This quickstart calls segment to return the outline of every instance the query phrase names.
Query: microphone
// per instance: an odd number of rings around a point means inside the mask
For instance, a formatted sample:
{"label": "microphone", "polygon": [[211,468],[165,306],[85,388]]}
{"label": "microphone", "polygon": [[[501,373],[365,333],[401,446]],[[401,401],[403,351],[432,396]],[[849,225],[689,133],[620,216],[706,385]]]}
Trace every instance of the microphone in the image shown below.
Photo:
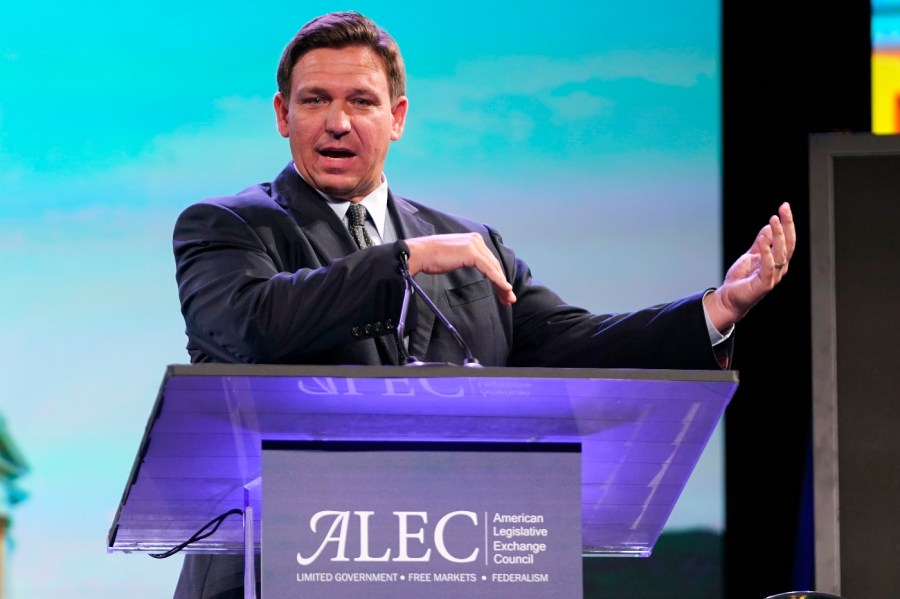
{"label": "microphone", "polygon": [[409,255],[407,251],[401,251],[399,255],[400,263],[400,271],[403,277],[405,286],[399,321],[395,330],[397,341],[400,363],[409,366],[442,365],[456,365],[451,363],[429,363],[423,362],[416,357],[409,355],[404,342],[404,334],[407,317],[409,301],[414,289],[436,317],[450,333],[453,338],[464,354],[463,367],[482,367],[478,360],[474,357],[469,347],[447,317],[443,314],[432,300],[427,295],[409,272],[408,261]]}

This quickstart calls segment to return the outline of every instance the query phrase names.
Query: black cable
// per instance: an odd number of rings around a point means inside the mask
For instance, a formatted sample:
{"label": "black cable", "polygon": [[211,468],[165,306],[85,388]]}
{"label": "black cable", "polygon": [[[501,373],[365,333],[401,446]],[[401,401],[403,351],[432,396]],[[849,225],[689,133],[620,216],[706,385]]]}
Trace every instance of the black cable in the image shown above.
{"label": "black cable", "polygon": [[[163,553],[154,554],[150,554],[151,557],[158,559],[163,559],[171,556],[179,552],[188,546],[198,541],[206,538],[215,533],[226,517],[233,515],[243,515],[242,509],[233,509],[218,516],[207,523],[186,541],[175,547]],[[211,530],[204,532],[209,526],[214,526]]]}

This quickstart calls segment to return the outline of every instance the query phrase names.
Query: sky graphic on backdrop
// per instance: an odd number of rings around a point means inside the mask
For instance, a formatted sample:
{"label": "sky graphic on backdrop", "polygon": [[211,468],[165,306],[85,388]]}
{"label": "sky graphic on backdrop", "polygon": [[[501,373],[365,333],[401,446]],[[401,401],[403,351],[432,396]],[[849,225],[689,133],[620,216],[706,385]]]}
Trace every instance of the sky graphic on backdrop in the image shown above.
{"label": "sky graphic on backdrop", "polygon": [[[170,238],[175,217],[189,203],[273,178],[289,159],[287,144],[275,131],[271,105],[275,68],[283,46],[304,22],[328,10],[351,8],[324,2],[285,3],[161,2],[143,4],[87,1],[77,4],[52,1],[0,4],[0,240],[4,285],[0,300],[0,360],[4,382],[0,409],[33,470],[22,483],[31,496],[15,511],[7,590],[12,599],[53,597],[169,596],[181,561],[105,554],[105,539],[166,364],[188,362],[173,275]],[[536,2],[499,2],[426,7],[418,3],[359,2],[351,7],[375,19],[398,39],[407,64],[410,113],[404,138],[393,145],[385,173],[398,194],[493,224],[542,279],[569,301],[599,311],[632,309],[714,286],[720,279],[718,4],[709,0],[673,2],[652,1],[627,5],[605,1],[553,6]],[[722,527],[721,450],[709,452],[669,525],[675,527]]]}

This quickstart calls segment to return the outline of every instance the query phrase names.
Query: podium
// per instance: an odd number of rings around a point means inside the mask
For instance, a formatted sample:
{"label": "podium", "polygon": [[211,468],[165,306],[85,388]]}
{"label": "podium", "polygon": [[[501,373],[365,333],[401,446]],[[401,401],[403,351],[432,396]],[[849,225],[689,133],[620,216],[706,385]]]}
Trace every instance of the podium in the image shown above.
{"label": "podium", "polygon": [[246,522],[230,517],[214,534],[191,545],[187,551],[218,553],[245,553],[245,537],[258,551],[260,543],[262,448],[265,443],[330,444],[462,444],[476,448],[511,444],[523,448],[557,445],[576,446],[580,452],[582,554],[649,556],[682,490],[739,382],[735,372],[519,368],[226,365],[168,366],[108,538],[109,552],[159,552],[182,543],[209,521],[232,509],[244,510]]}

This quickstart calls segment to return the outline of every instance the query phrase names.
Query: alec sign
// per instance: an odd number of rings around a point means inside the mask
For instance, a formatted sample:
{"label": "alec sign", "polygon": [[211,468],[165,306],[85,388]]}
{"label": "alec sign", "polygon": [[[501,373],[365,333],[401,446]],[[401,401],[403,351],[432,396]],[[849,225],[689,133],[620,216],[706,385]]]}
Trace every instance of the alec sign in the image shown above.
{"label": "alec sign", "polygon": [[580,457],[578,445],[414,443],[325,443],[263,444],[262,569],[262,597],[341,598],[464,597],[472,599],[502,597],[582,597]]}

